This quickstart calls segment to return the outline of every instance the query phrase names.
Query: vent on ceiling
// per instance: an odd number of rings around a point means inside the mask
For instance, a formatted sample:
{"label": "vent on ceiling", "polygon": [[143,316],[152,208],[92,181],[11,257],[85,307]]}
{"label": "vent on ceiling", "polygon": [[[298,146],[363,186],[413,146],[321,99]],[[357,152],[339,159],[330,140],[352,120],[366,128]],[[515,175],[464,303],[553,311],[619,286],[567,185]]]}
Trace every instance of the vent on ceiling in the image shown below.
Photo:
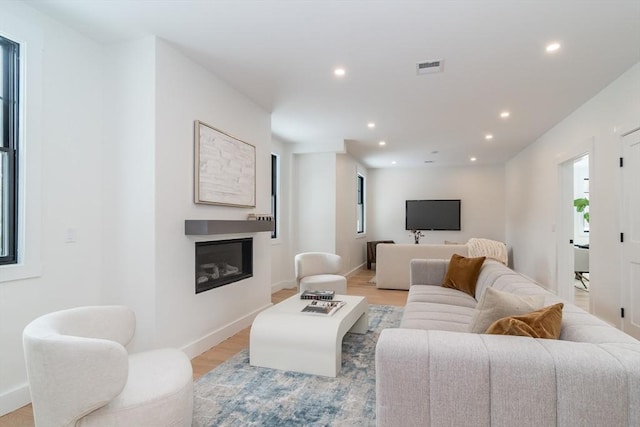
{"label": "vent on ceiling", "polygon": [[440,59],[439,60],[435,60],[420,62],[416,63],[416,71],[418,75],[428,74],[442,72],[443,70],[444,60]]}

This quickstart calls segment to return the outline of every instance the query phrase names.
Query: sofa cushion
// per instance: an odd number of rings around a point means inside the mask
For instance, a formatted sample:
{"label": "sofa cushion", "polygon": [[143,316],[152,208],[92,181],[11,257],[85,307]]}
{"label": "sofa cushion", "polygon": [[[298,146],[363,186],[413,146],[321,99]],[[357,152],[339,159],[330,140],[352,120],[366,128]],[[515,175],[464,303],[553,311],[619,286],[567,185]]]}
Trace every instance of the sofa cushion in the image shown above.
{"label": "sofa cushion", "polygon": [[476,285],[476,299],[479,299],[484,291],[488,287],[492,287],[498,278],[505,276],[509,277],[514,276],[520,276],[520,275],[506,266],[494,260],[486,259],[481,268]]}
{"label": "sofa cushion", "polygon": [[466,258],[460,255],[454,254],[450,260],[444,280],[442,284],[443,287],[456,289],[466,293],[474,297],[477,279],[485,259],[485,257]]}
{"label": "sofa cushion", "polygon": [[521,296],[532,295],[554,295],[530,279],[519,274],[514,275],[502,275],[496,279],[492,287],[499,290]]}
{"label": "sofa cushion", "polygon": [[467,294],[454,289],[444,288],[440,286],[424,285],[412,285],[407,298],[407,303],[416,302],[438,303],[451,305],[468,307],[474,309],[478,303],[474,298]]}
{"label": "sofa cushion", "polygon": [[446,274],[449,262],[443,259],[412,259],[410,262],[410,286],[421,285],[435,285],[439,287],[442,283]]}
{"label": "sofa cushion", "polygon": [[486,334],[493,334],[525,336],[536,338],[559,339],[560,335],[562,320],[562,313],[563,303],[559,303],[519,316],[506,317],[495,322],[487,329]]}
{"label": "sofa cushion", "polygon": [[469,332],[476,333],[483,333],[496,321],[505,317],[523,315],[539,309],[543,307],[545,298],[544,295],[537,295],[521,297],[489,287],[483,293],[479,300],[473,317],[469,326]]}
{"label": "sofa cushion", "polygon": [[400,326],[401,328],[431,330],[437,330],[459,332],[467,332],[469,322],[474,311],[473,308],[461,306],[437,303],[413,302],[405,306]]}

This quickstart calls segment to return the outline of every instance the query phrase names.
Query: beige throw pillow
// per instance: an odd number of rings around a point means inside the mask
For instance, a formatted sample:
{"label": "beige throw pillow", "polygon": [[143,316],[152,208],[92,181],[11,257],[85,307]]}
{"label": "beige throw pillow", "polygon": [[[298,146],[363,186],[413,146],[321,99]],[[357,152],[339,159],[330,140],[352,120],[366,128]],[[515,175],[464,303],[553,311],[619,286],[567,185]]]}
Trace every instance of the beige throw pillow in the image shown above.
{"label": "beige throw pillow", "polygon": [[490,334],[513,335],[547,339],[559,339],[561,333],[562,315],[563,303],[558,303],[524,315],[503,318],[495,322],[487,329],[486,333]]}
{"label": "beige throw pillow", "polygon": [[545,295],[519,296],[489,287],[487,287],[481,296],[469,326],[469,332],[476,333],[485,333],[491,324],[498,320],[506,317],[523,315],[542,308],[544,303]]}

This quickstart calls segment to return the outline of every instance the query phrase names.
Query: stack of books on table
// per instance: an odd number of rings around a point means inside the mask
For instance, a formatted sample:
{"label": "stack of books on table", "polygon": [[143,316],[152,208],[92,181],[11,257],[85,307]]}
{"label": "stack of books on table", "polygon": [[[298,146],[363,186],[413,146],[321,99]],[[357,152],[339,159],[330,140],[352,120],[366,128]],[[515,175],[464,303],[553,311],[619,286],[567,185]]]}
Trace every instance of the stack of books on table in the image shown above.
{"label": "stack of books on table", "polygon": [[324,315],[328,316],[332,315],[337,311],[346,303],[342,301],[333,301],[317,300],[313,300],[305,307],[302,310],[303,313]]}
{"label": "stack of books on table", "polygon": [[321,300],[332,300],[336,292],[332,290],[306,290],[302,292],[300,299]]}

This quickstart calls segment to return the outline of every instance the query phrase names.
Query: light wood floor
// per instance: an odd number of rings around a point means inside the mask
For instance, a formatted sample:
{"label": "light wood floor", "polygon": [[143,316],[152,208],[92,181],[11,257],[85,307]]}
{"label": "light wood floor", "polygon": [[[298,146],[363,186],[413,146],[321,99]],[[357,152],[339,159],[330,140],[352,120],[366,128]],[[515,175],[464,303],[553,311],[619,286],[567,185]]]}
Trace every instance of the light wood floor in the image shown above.
{"label": "light wood floor", "polygon": [[574,304],[579,307],[588,312],[589,312],[589,297],[590,295],[588,291],[582,290],[576,287],[574,293]]}
{"label": "light wood floor", "polygon": [[[194,379],[199,378],[243,349],[248,348],[250,328],[246,328],[192,360]],[[375,271],[367,270],[361,270],[348,277],[348,294],[364,296],[370,304],[381,304],[401,306],[406,305],[407,292],[396,290],[382,290],[367,282],[374,276]],[[34,423],[31,405],[27,405],[0,418],[0,427],[33,427]],[[588,311],[589,293],[576,289],[575,304]],[[295,289],[285,289],[272,294],[272,302],[276,303],[296,293]]]}

